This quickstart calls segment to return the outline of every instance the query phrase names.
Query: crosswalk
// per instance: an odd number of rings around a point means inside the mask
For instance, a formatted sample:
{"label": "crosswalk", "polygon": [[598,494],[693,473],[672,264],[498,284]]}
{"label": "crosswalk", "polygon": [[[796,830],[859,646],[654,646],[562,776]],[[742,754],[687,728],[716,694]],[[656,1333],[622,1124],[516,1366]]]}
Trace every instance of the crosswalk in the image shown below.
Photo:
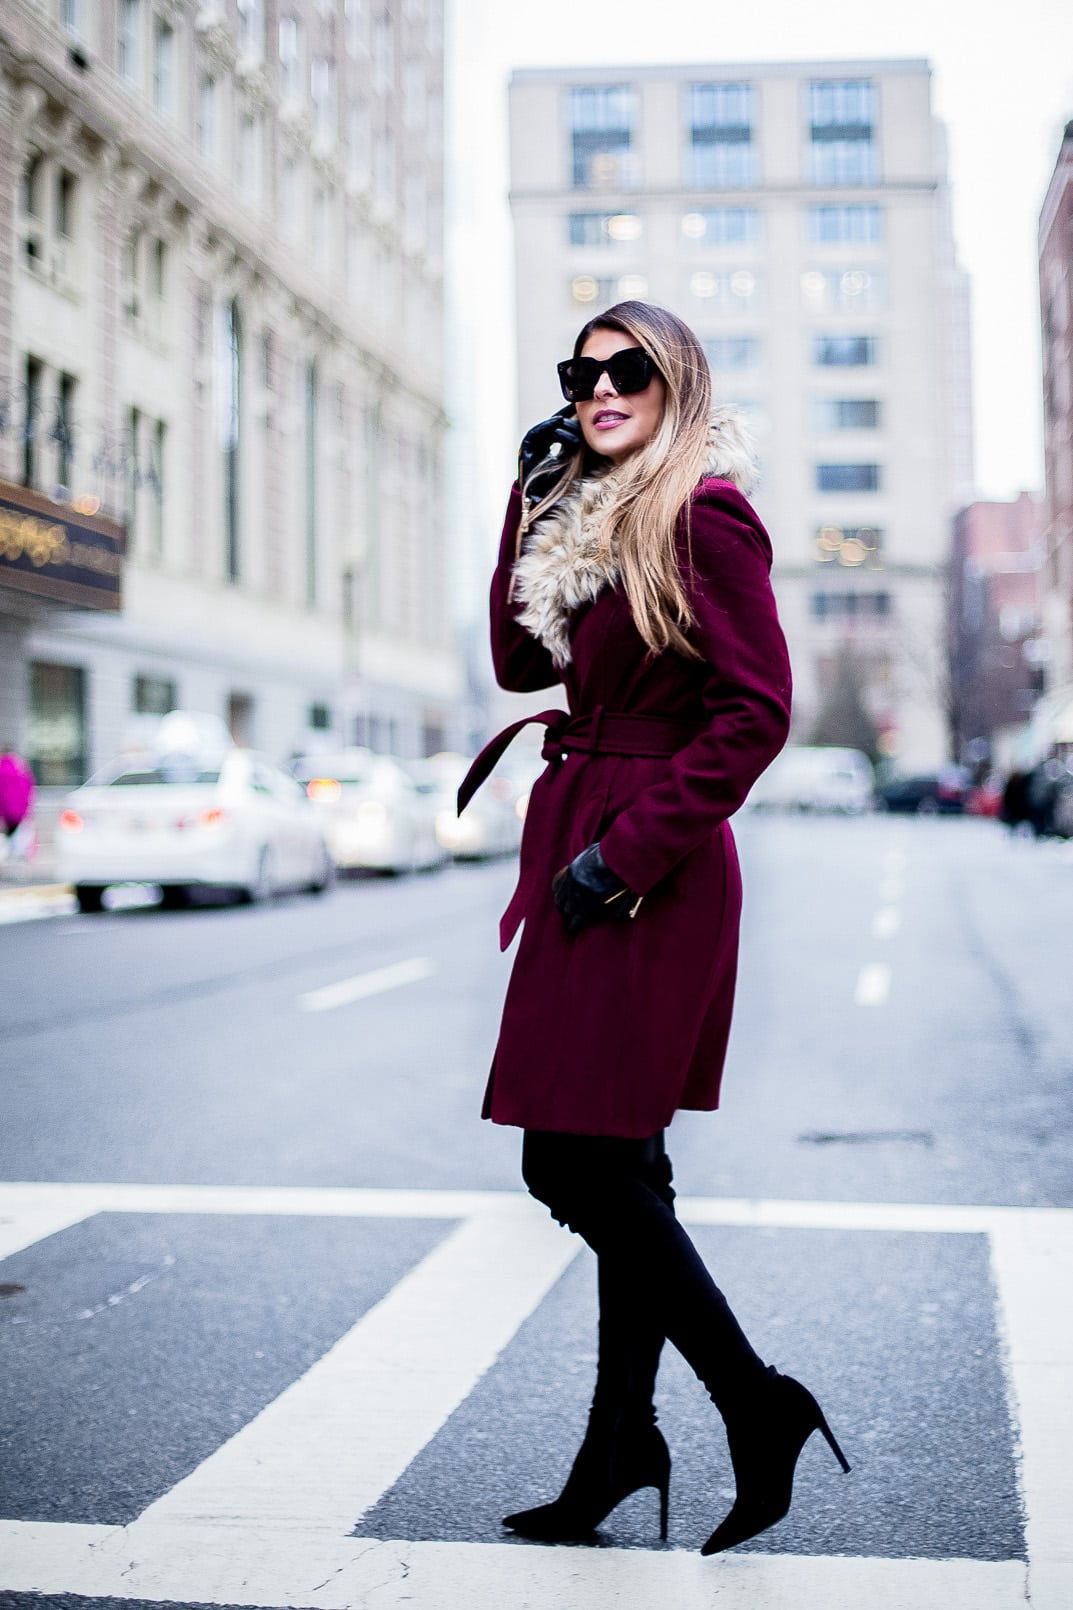
{"label": "crosswalk", "polygon": [[471,1542],[355,1536],[355,1525],[377,1505],[470,1394],[567,1271],[580,1246],[521,1193],[31,1183],[0,1185],[0,1259],[102,1214],[274,1215],[292,1219],[445,1220],[447,1232],[299,1378],[127,1526],[0,1520],[0,1590],[186,1604],[345,1610],[364,1605],[423,1610],[614,1610],[658,1604],[709,1610],[914,1610],[1069,1610],[1073,1597],[1073,1330],[1068,1276],[1073,1264],[1073,1211],[904,1204],[680,1199],[679,1210],[686,1223],[758,1232],[808,1230],[987,1237],[1011,1411],[1020,1436],[1020,1481],[1029,1561],[747,1554],[708,1561],[682,1549],[553,1549],[505,1541]]}

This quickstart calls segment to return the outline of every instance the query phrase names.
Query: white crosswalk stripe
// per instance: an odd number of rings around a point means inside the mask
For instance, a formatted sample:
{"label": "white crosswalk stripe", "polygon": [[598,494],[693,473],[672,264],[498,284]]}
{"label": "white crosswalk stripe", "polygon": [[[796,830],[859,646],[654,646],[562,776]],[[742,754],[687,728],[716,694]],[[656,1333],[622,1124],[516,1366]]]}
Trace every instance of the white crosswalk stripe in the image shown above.
{"label": "white crosswalk stripe", "polygon": [[[1021,1436],[1021,1473],[1029,1562],[747,1555],[712,1562],[683,1551],[537,1549],[515,1544],[405,1542],[346,1535],[443,1425],[558,1279],[578,1248],[521,1194],[159,1186],[0,1184],[0,1257],[99,1212],[261,1213],[455,1219],[458,1225],[330,1350],[241,1431],[127,1527],[0,1521],[0,1588],[28,1592],[244,1606],[394,1607],[398,1610],[602,1610],[667,1602],[679,1610],[708,1610],[717,1594],[720,1610],[773,1610],[822,1605],[825,1610],[1024,1610],[1066,1610],[1073,1601],[1073,1470],[1073,1325],[1067,1273],[1073,1262],[1073,1210],[897,1204],[681,1199],[682,1218],[696,1224],[987,1235],[990,1241],[1012,1409]],[[362,1439],[347,1438],[355,1403],[362,1405]]]}

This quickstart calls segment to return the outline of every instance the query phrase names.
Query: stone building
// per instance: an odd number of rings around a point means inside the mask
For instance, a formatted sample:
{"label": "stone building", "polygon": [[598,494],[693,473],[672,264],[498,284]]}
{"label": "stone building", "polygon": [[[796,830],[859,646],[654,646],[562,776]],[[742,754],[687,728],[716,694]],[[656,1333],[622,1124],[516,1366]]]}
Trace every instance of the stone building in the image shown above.
{"label": "stone building", "polygon": [[1047,677],[1049,689],[1069,687],[1073,693],[1073,124],[1066,124],[1063,141],[1041,212],[1039,228],[1039,271],[1041,292],[1045,467],[1047,510],[1044,571],[1044,631],[1049,653]]}
{"label": "stone building", "polygon": [[933,767],[947,751],[945,589],[951,516],[972,494],[968,287],[953,245],[943,130],[934,117],[926,61],[857,61],[518,70],[511,85],[512,203],[516,238],[520,430],[556,406],[555,367],[585,319],[622,298],[652,299],[682,314],[706,345],[718,399],[737,402],[751,414],[760,440],[764,476],[756,503],[774,538],[776,588],[796,670],[795,737],[836,740],[848,682],[874,747],[905,768]]}
{"label": "stone building", "polygon": [[238,739],[281,756],[310,743],[345,740],[416,755],[456,740],[463,681],[448,619],[443,531],[442,0],[119,0],[6,0],[0,16],[0,718],[49,783],[75,782],[129,742],[147,718],[174,705],[219,713]]}

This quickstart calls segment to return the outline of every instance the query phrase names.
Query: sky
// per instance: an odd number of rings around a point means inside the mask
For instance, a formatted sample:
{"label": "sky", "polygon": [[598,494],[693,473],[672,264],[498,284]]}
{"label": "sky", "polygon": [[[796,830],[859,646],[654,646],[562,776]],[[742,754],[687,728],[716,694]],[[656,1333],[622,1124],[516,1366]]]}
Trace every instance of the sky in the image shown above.
{"label": "sky", "polygon": [[449,95],[448,106],[453,341],[451,411],[470,450],[471,515],[478,515],[493,486],[500,502],[512,471],[514,421],[512,273],[508,188],[506,87],[512,67],[831,59],[858,57],[927,57],[933,68],[933,109],[947,127],[957,249],[972,282],[975,458],[978,496],[1005,499],[1043,483],[1037,240],[1038,216],[1067,122],[1073,118],[1073,4],[1068,0],[897,0],[897,4],[854,3],[850,0],[748,0],[734,8],[685,0],[544,0],[520,6],[509,0],[448,0]]}

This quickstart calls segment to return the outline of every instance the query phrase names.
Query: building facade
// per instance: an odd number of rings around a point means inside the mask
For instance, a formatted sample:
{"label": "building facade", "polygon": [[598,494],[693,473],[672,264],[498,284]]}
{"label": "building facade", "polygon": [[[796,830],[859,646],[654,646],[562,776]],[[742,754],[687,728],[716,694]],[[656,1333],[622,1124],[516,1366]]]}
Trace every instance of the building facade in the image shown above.
{"label": "building facade", "polygon": [[1041,572],[1046,509],[1042,497],[1025,492],[1012,502],[976,501],[955,516],[950,586],[951,721],[954,759],[974,767],[990,765],[1007,772],[1013,764],[1016,745],[1043,690],[1045,657],[1041,649]]}
{"label": "building facade", "polygon": [[[454,740],[464,686],[449,620],[443,528],[442,0],[129,0],[9,0],[0,14],[0,522],[0,718],[47,783],[73,783],[135,739],[148,719],[174,705],[218,713],[238,740],[282,756],[315,742],[362,742],[408,755],[434,751]],[[108,551],[112,572],[104,607],[69,560]],[[38,565],[20,534],[31,516],[68,544]]]}
{"label": "building facade", "polygon": [[1045,466],[1047,512],[1044,573],[1044,632],[1048,650],[1047,687],[1073,689],[1073,122],[1066,124],[1062,145],[1041,212],[1039,231],[1039,267],[1041,295]]}
{"label": "building facade", "polygon": [[850,685],[854,730],[903,769],[934,765],[947,753],[948,719],[944,600],[952,513],[972,495],[968,288],[953,246],[943,133],[932,114],[928,63],[912,60],[517,71],[511,85],[512,203],[516,235],[520,429],[551,412],[556,396],[554,368],[587,318],[622,298],[650,299],[675,310],[699,333],[711,364],[717,400],[737,402],[754,420],[764,467],[756,505],[772,533],[776,557],[775,584],[795,666],[795,739],[838,741]]}

